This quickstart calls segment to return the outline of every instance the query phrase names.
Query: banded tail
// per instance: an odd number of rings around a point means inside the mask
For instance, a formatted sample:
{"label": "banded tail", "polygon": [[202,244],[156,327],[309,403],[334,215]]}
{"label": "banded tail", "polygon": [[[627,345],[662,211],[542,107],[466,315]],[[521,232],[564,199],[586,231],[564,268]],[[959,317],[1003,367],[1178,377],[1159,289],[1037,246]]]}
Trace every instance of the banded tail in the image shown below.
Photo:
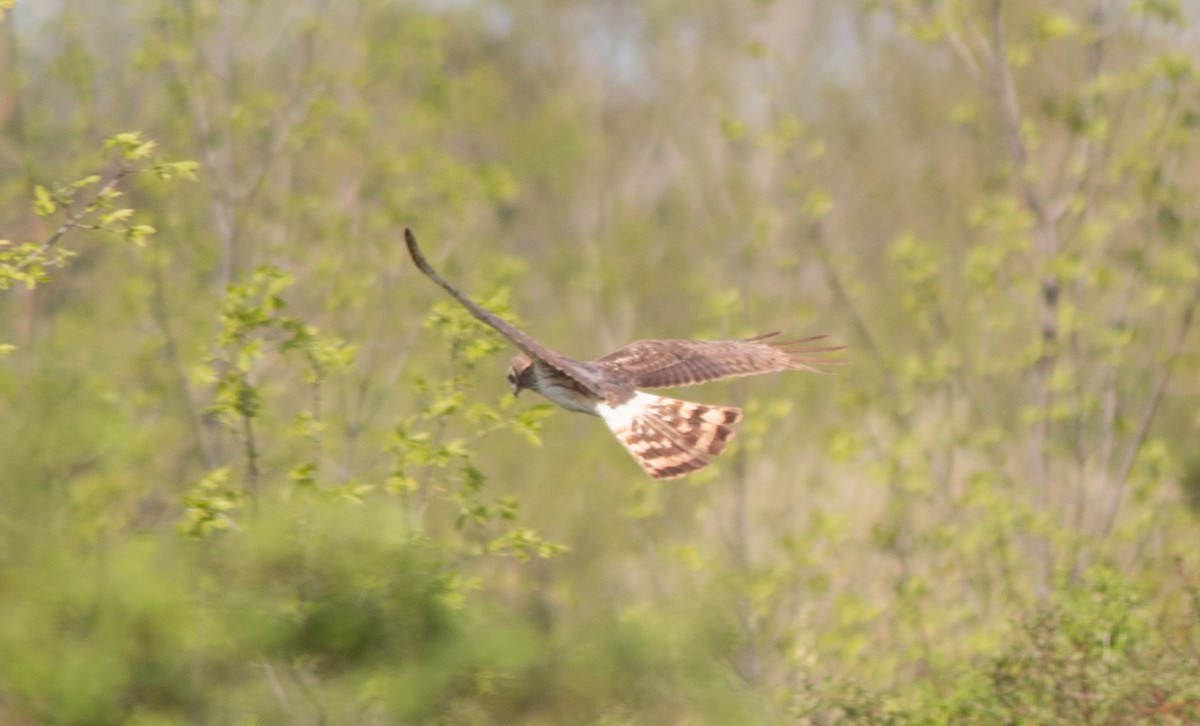
{"label": "banded tail", "polygon": [[671,479],[681,477],[708,466],[710,462],[706,455],[719,455],[736,434],[731,427],[742,419],[741,409],[702,404],[637,392],[633,398],[615,407],[600,403],[596,410],[619,440],[638,462],[649,476],[655,479]]}

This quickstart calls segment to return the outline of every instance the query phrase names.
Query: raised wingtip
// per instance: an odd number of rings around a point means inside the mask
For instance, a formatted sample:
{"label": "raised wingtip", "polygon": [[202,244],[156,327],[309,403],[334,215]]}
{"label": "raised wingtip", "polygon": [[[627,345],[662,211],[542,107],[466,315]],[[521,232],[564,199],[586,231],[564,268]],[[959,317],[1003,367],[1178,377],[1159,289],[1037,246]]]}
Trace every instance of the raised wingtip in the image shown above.
{"label": "raised wingtip", "polygon": [[426,261],[417,244],[416,238],[411,229],[406,227],[404,233],[406,245],[413,260],[417,267],[427,274],[431,273],[431,269]]}

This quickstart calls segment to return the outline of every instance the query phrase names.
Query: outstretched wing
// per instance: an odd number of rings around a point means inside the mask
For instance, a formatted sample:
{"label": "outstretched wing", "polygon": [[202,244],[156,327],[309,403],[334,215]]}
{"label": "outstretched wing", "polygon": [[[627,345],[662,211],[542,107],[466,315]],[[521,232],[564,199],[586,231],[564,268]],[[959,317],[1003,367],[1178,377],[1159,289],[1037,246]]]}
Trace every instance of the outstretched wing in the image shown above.
{"label": "outstretched wing", "polygon": [[541,345],[526,334],[502,319],[478,305],[438,275],[425,259],[418,246],[414,234],[406,227],[405,232],[406,245],[415,264],[424,274],[441,287],[470,312],[475,318],[494,329],[532,358],[544,363],[575,380],[594,394],[601,397],[605,395],[601,379],[590,363],[577,361]]}
{"label": "outstretched wing", "polygon": [[631,381],[634,386],[648,388],[682,386],[735,377],[789,370],[821,372],[815,365],[841,364],[845,361],[827,360],[819,354],[840,350],[845,346],[804,347],[826,336],[816,336],[798,340],[768,341],[780,333],[775,332],[742,340],[728,341],[666,340],[640,340],[594,361],[595,365],[610,372],[615,380]]}

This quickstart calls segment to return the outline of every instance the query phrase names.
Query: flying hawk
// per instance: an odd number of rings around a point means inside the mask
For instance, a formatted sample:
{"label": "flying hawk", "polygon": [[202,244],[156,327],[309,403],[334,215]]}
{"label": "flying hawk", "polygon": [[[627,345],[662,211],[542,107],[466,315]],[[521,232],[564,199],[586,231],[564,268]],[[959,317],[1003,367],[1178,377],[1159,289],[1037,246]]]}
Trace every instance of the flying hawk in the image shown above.
{"label": "flying hawk", "polygon": [[513,357],[507,378],[514,395],[531,388],[565,409],[600,416],[650,477],[657,479],[679,478],[709,465],[708,455],[720,454],[735,434],[731,426],[743,418],[740,408],[713,406],[649,394],[638,389],[691,385],[733,377],[788,370],[820,371],[813,365],[839,363],[818,356],[843,347],[802,347],[825,336],[786,341],[771,340],[778,332],[735,341],[639,340],[597,360],[579,361],[545,347],[520,330],[481,307],[439,276],[425,260],[410,229],[405,230],[406,245],[417,267],[467,309],[477,319],[499,332],[523,352]]}

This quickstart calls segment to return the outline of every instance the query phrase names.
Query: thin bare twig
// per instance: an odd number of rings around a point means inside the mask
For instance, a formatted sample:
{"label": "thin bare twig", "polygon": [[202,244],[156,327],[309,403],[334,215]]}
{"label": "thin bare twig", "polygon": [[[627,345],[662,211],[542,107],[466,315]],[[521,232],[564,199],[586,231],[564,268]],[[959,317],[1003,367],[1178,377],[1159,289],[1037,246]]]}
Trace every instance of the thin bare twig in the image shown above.
{"label": "thin bare twig", "polygon": [[270,661],[264,658],[261,665],[265,673],[272,692],[276,699],[294,721],[296,718],[293,708],[286,695]]}
{"label": "thin bare twig", "polygon": [[156,247],[150,264],[151,290],[149,310],[164,340],[164,352],[175,379],[175,383],[184,406],[187,424],[191,428],[196,450],[209,470],[217,467],[217,458],[209,443],[204,430],[204,423],[188,384],[187,375],[176,336],[171,329],[166,297],[166,284],[163,277],[162,264],[162,253]]}
{"label": "thin bare twig", "polygon": [[247,413],[243,413],[242,416],[245,454],[247,467],[248,487],[251,497],[252,508],[257,511],[259,480],[258,453],[253,426],[253,417]]}
{"label": "thin bare twig", "polygon": [[1200,302],[1200,283],[1193,290],[1191,302],[1185,308],[1176,327],[1166,360],[1155,376],[1150,395],[1146,401],[1139,416],[1137,425],[1114,478],[1115,485],[1100,533],[1100,537],[1107,537],[1113,529],[1128,480],[1138,456],[1145,442],[1170,378],[1174,363],[1178,357],[1195,316],[1195,311]]}
{"label": "thin bare twig", "polygon": [[892,368],[888,363],[853,299],[849,294],[840,275],[833,264],[832,253],[827,242],[823,221],[814,222],[812,237],[819,255],[822,271],[837,303],[838,309],[844,310],[849,315],[851,324],[862,344],[873,359],[884,377],[884,384],[893,399],[897,394],[898,388],[892,376]]}

